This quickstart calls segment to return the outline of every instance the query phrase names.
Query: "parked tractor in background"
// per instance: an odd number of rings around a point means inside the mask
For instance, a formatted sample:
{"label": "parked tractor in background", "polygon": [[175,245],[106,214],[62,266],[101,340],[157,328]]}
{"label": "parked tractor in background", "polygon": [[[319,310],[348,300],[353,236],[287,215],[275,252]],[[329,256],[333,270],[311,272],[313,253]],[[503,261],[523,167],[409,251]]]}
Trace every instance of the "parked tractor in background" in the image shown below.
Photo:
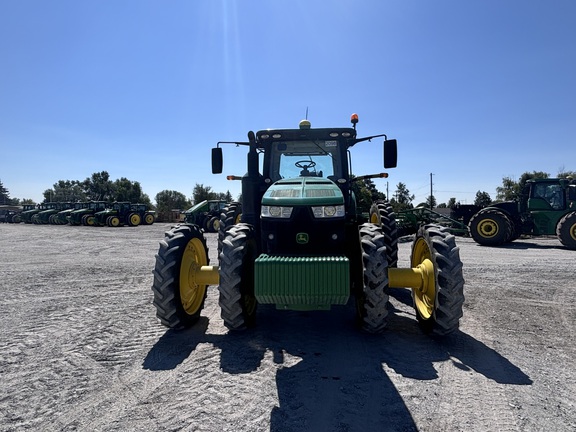
{"label": "parked tractor in background", "polygon": [[184,221],[189,224],[196,224],[207,232],[218,232],[221,212],[228,206],[228,202],[221,200],[204,200],[184,212]]}
{"label": "parked tractor in background", "polygon": [[46,203],[46,209],[36,214],[32,218],[32,222],[36,224],[47,224],[52,223],[51,219],[58,213],[63,210],[73,207],[73,203],[67,202],[52,202],[50,203]]}
{"label": "parked tractor in background", "polygon": [[69,217],[72,212],[76,210],[87,208],[89,204],[88,202],[75,202],[77,203],[72,203],[70,207],[59,212],[51,216],[50,216],[49,220],[51,224],[60,225],[65,225],[69,223]]}
{"label": "parked tractor in background", "polygon": [[34,205],[34,207],[30,209],[24,211],[20,214],[22,221],[23,222],[27,224],[32,224],[33,222],[32,220],[33,216],[42,211],[48,209],[48,207],[46,203],[42,203],[40,204]]}
{"label": "parked tractor in background", "polygon": [[23,204],[21,210],[15,211],[7,216],[7,222],[10,223],[19,223],[23,222],[22,212],[23,214],[23,212],[35,209],[37,207],[36,204]]}
{"label": "parked tractor in background", "polygon": [[115,227],[127,225],[130,226],[138,226],[141,222],[141,218],[138,212],[133,210],[131,202],[114,202],[111,207],[94,214],[94,226],[102,226]]}
{"label": "parked tractor in background", "polygon": [[108,207],[108,203],[104,201],[90,201],[86,207],[79,208],[74,210],[69,214],[68,219],[69,224],[73,226],[83,225],[84,226],[94,226],[94,214],[104,210]]}
{"label": "parked tractor in background", "polygon": [[546,235],[556,235],[562,244],[569,249],[576,250],[576,180],[569,178],[552,178],[550,179],[536,179],[528,180],[523,189],[519,200],[493,204],[480,210],[470,219],[469,230],[472,237],[479,244],[489,246],[496,246],[513,241],[523,235],[537,236]]}
{"label": "parked tractor in background", "polygon": [[139,215],[141,220],[141,224],[146,225],[151,225],[155,222],[156,218],[156,212],[148,209],[148,206],[145,204],[136,203],[138,204],[131,204],[131,210]]}
{"label": "parked tractor in background", "polygon": [[[359,143],[384,136],[384,168],[394,168],[396,164],[397,140],[390,140],[383,134],[358,138],[356,132],[357,115],[351,117],[353,128],[311,128],[309,120],[303,120],[298,129],[279,129],[248,132],[248,142],[219,142],[212,152],[212,172],[222,173],[223,157],[221,145],[247,146],[247,172],[242,178],[242,222],[223,228],[218,267],[209,265],[206,241],[200,226],[187,223],[171,228],[160,243],[154,271],[153,293],[157,316],[163,324],[171,328],[189,327],[199,319],[209,285],[218,285],[221,314],[225,324],[232,332],[255,325],[257,304],[274,304],[279,310],[326,310],[335,305],[346,305],[351,297],[355,299],[357,323],[365,332],[376,333],[383,331],[387,322],[390,287],[411,288],[417,320],[425,332],[440,335],[451,333],[458,328],[464,302],[462,264],[454,237],[443,228],[433,225],[422,226],[414,236],[410,269],[397,268],[398,249],[396,219],[391,207],[385,202],[377,203],[373,217],[369,218],[357,210],[357,201],[351,186],[352,180],[350,149]],[[359,179],[388,177],[386,173],[355,177]]]}

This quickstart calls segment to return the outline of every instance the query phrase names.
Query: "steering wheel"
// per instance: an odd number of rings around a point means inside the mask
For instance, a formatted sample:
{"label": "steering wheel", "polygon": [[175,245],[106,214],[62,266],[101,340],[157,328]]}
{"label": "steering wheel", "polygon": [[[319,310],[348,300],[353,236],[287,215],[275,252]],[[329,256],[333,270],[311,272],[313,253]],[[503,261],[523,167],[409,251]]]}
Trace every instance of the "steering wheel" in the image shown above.
{"label": "steering wheel", "polygon": [[295,164],[296,167],[301,168],[305,170],[309,169],[307,168],[312,168],[316,166],[316,162],[308,160],[300,160],[302,161],[297,161]]}

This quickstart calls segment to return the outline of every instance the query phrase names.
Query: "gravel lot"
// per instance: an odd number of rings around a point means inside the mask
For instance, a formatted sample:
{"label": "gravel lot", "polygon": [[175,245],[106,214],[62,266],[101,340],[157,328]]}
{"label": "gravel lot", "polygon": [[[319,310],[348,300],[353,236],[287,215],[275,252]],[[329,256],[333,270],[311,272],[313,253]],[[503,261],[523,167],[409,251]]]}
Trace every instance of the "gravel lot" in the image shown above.
{"label": "gravel lot", "polygon": [[[201,321],[194,328],[176,333],[158,324],[152,302],[152,271],[159,242],[170,225],[160,224],[130,228],[105,228],[0,224],[0,430],[5,431],[530,431],[576,431],[576,344],[574,337],[576,318],[574,273],[576,252],[567,250],[554,238],[524,239],[502,248],[483,248],[467,238],[457,238],[464,267],[466,301],[460,331],[444,339],[433,339],[419,332],[408,290],[392,290],[390,323],[385,333],[374,337],[355,330],[353,306],[337,307],[325,312],[287,312],[264,306],[258,310],[258,328],[238,335],[228,334],[220,319],[216,286],[210,288]],[[400,243],[400,267],[407,267],[411,243]],[[216,263],[216,234],[207,234],[212,263]]]}

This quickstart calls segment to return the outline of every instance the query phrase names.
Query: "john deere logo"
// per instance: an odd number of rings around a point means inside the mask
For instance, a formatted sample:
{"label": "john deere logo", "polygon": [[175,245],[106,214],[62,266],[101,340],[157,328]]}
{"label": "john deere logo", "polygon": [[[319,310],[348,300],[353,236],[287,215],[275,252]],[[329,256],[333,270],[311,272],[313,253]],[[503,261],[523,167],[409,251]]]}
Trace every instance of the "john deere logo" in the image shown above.
{"label": "john deere logo", "polygon": [[309,235],[306,233],[298,233],[296,236],[296,242],[299,244],[307,244],[309,241]]}

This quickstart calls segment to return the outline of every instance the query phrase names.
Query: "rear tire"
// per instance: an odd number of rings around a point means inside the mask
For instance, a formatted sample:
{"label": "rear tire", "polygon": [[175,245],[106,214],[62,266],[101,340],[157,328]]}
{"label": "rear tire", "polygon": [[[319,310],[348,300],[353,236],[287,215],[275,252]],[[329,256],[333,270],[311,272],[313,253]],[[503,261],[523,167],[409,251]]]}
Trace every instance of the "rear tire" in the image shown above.
{"label": "rear tire", "polygon": [[220,277],[219,282],[219,304],[221,308],[221,315],[227,328],[231,330],[243,330],[254,325],[257,306],[257,302],[254,296],[254,263],[257,256],[257,246],[253,226],[246,224],[239,224],[233,226],[228,230],[222,243],[222,250],[219,255],[220,265],[219,270]]}
{"label": "rear tire", "polygon": [[501,211],[489,208],[480,211],[473,216],[469,223],[469,230],[472,237],[478,244],[489,246],[497,246],[510,241],[513,237],[513,228],[512,223],[508,217]]}
{"label": "rear tire", "polygon": [[416,267],[426,259],[432,261],[434,269],[434,286],[429,288],[425,293],[416,290],[412,290],[417,319],[424,332],[440,336],[446,335],[458,329],[459,321],[463,314],[464,292],[463,294],[464,282],[462,269],[463,265],[459,256],[459,249],[456,245],[455,237],[444,228],[436,225],[425,225],[420,228],[415,236],[412,248],[411,267]]}
{"label": "rear tire", "polygon": [[141,218],[139,214],[137,213],[130,213],[127,218],[128,224],[128,225],[132,227],[140,225],[141,221]]}
{"label": "rear tire", "polygon": [[384,201],[377,201],[372,206],[370,212],[370,222],[381,226],[385,237],[386,251],[388,262],[388,267],[393,268],[397,267],[398,257],[398,232],[395,213],[394,212],[391,205]]}
{"label": "rear tire", "polygon": [[556,229],[556,233],[558,238],[563,245],[570,249],[576,250],[576,212],[571,212],[562,217],[559,222]]}
{"label": "rear tire", "polygon": [[154,223],[155,219],[153,214],[149,213],[147,213],[144,217],[143,221],[144,225],[151,225]]}
{"label": "rear tire", "polygon": [[362,257],[363,283],[363,289],[361,294],[357,296],[356,300],[357,308],[357,318],[362,330],[374,334],[380,333],[384,330],[387,323],[388,313],[388,304],[389,296],[385,237],[382,230],[379,226],[373,224],[365,223],[359,227],[360,242]]}
{"label": "rear tire", "polygon": [[205,265],[209,264],[208,250],[205,239],[197,225],[186,225],[176,225],[169,231],[165,233],[165,237],[160,243],[159,251],[156,256],[156,264],[153,272],[154,278],[152,289],[154,296],[153,303],[156,308],[156,314],[162,324],[170,328],[179,329],[189,327],[198,321],[203,308],[207,292],[207,285],[191,285],[188,278],[188,274],[192,267]]}

